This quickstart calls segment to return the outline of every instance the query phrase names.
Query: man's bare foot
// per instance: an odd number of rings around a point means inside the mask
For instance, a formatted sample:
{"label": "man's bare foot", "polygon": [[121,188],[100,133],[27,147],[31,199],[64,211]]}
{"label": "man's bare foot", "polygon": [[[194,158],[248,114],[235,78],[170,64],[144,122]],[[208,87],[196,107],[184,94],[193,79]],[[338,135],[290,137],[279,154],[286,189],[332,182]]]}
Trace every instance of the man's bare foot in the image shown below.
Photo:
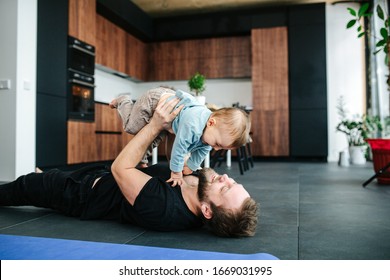
{"label": "man's bare foot", "polygon": [[38,167],[35,168],[35,173],[43,173],[43,171]]}

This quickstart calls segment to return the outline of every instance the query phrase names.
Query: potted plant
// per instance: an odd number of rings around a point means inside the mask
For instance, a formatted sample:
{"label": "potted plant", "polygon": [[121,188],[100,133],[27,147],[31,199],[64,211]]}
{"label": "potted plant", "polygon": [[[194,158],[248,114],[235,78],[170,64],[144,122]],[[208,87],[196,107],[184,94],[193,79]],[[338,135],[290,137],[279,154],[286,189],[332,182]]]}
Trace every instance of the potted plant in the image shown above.
{"label": "potted plant", "polygon": [[361,116],[357,115],[350,117],[346,109],[346,105],[343,96],[339,97],[337,108],[340,120],[336,128],[336,130],[346,135],[349,148],[349,152],[350,158],[352,164],[366,164],[366,158],[367,144],[366,139],[379,132],[382,131],[382,126],[379,117],[375,116],[367,116],[365,115]]}
{"label": "potted plant", "polygon": [[378,128],[376,133],[369,136],[370,138],[366,139],[370,146],[370,154],[372,157],[374,170],[376,174],[378,174],[377,178],[378,184],[390,184],[390,174],[388,169],[384,171],[382,169],[387,166],[390,162],[390,139],[388,138],[389,134],[390,121],[390,117],[386,117],[381,123],[378,117],[377,121],[378,123]]}
{"label": "potted plant", "polygon": [[197,72],[188,80],[188,85],[190,89],[190,91],[195,92],[195,96],[201,104],[205,105],[205,96],[202,95],[206,88],[205,85],[205,76]]}
{"label": "potted plant", "polygon": [[336,127],[337,131],[344,133],[347,137],[347,139],[349,146],[349,151],[350,159],[352,164],[366,164],[366,159],[365,155],[367,147],[367,143],[363,140],[365,139],[363,135],[365,134],[364,127],[362,119],[355,118],[353,119],[345,119],[340,122]]}
{"label": "potted plant", "polygon": [[[390,71],[389,50],[390,52],[390,40],[389,31],[390,17],[385,13],[380,4],[376,5],[375,11],[371,12],[370,9],[370,3],[363,3],[357,11],[352,8],[347,8],[353,18],[347,22],[347,29],[358,26],[357,27],[358,38],[365,36],[370,36],[376,40],[374,55],[383,52],[385,56],[385,64]],[[370,139],[366,139],[370,145],[371,148],[375,172],[377,172],[390,162],[390,139],[382,139],[382,130],[386,136],[388,133],[389,117],[387,117],[382,120],[385,126],[385,129],[383,129],[381,120],[379,118],[374,120],[377,125],[377,132],[379,132]],[[378,18],[379,30],[380,36],[375,36],[374,32],[370,32],[370,30],[366,30],[362,25],[362,19],[370,19],[375,14]],[[378,178],[378,182],[390,184],[390,176],[389,173],[383,174]],[[390,78],[388,75],[386,81],[390,91]]]}

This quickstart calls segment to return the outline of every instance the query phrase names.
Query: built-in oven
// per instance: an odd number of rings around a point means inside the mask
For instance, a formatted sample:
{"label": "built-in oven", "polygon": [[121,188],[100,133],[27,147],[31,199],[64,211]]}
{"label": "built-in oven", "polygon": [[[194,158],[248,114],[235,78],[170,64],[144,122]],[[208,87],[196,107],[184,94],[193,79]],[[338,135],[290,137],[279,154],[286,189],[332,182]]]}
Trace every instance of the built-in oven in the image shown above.
{"label": "built-in oven", "polygon": [[68,111],[68,119],[90,121],[94,121],[94,90],[95,86],[94,81],[94,76],[86,75],[70,70],[68,71],[69,79],[69,88]]}
{"label": "built-in oven", "polygon": [[70,36],[68,36],[68,68],[74,71],[78,71],[90,75],[94,76],[95,66],[95,47],[80,40]]}
{"label": "built-in oven", "polygon": [[68,39],[68,111],[68,119],[73,120],[94,121],[94,99],[95,81],[94,77],[95,65],[95,47],[84,42],[76,38],[69,36]]}

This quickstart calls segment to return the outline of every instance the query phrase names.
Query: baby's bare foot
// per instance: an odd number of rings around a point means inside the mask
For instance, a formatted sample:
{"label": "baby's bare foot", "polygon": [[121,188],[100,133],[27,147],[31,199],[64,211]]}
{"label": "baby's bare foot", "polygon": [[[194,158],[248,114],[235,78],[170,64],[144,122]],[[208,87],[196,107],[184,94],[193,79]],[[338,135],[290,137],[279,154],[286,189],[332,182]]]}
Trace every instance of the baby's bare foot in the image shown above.
{"label": "baby's bare foot", "polygon": [[118,103],[117,99],[112,100],[109,104],[109,106],[112,110],[113,109],[117,108],[118,104]]}
{"label": "baby's bare foot", "polygon": [[120,103],[125,100],[129,100],[131,103],[130,95],[126,94],[122,95],[120,95],[120,96],[114,99],[109,103],[109,107],[112,109],[116,109],[118,107],[119,103]]}

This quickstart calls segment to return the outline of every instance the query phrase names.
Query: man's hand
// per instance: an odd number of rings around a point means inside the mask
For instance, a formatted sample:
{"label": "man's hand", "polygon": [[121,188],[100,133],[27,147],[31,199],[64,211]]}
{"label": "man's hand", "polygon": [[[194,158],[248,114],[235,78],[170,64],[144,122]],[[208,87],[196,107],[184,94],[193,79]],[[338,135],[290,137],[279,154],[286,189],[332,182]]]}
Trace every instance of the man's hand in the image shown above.
{"label": "man's hand", "polygon": [[165,100],[171,96],[167,95],[162,97],[161,97],[152,117],[151,122],[154,125],[161,129],[161,128],[170,132],[171,133],[173,133],[171,125],[172,121],[175,119],[182,109],[184,105],[179,106],[179,107],[174,110],[173,110],[180,100],[179,99],[175,97],[168,101]]}
{"label": "man's hand", "polygon": [[172,187],[175,187],[177,185],[181,186],[183,184],[184,180],[183,181],[183,176],[182,172],[175,172],[171,171],[171,178],[168,180],[167,181],[168,183],[172,182]]}

